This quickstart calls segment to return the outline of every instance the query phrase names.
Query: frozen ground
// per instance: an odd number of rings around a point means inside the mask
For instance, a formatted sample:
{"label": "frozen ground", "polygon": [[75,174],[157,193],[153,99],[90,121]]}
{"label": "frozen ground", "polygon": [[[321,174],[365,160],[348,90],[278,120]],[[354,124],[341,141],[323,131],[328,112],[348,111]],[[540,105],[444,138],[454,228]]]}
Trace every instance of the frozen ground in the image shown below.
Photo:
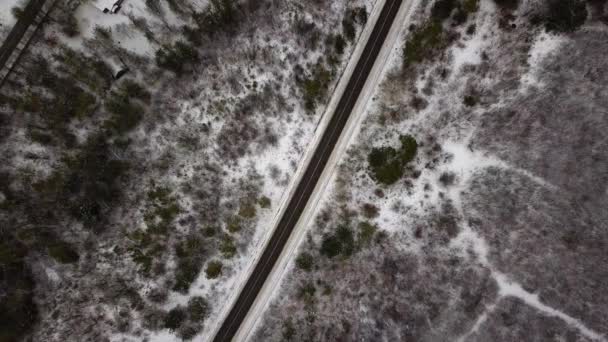
{"label": "frozen ground", "polygon": [[[512,341],[605,341],[608,334],[608,303],[604,302],[608,273],[605,249],[608,242],[607,218],[607,141],[602,132],[608,127],[604,84],[608,68],[604,58],[608,26],[592,20],[574,33],[547,33],[543,27],[530,23],[530,14],[538,9],[534,2],[522,2],[517,10],[497,8],[491,1],[479,1],[479,10],[460,26],[447,19],[451,39],[435,57],[405,71],[401,67],[402,54],[396,53],[377,95],[379,101],[370,103],[359,133],[343,157],[333,182],[326,190],[309,233],[257,331],[253,341],[299,340]],[[372,147],[398,146],[399,135],[410,134],[419,142],[416,157],[407,167],[402,178],[390,186],[379,184],[370,175],[367,156]],[[429,14],[431,5],[418,10],[419,25]],[[414,35],[409,23],[404,23],[405,39]],[[331,255],[332,247],[340,252]]]}
{"label": "frozen ground", "polygon": [[[2,89],[0,121],[3,165],[0,204],[11,209],[0,217],[2,225],[17,227],[2,241],[16,241],[28,251],[17,259],[30,291],[34,291],[36,313],[28,316],[37,319],[32,335],[34,340],[57,341],[72,340],[155,341],[206,339],[270,229],[297,167],[320,122],[327,101],[347,61],[362,26],[360,8],[370,11],[371,1],[292,2],[270,1],[238,1],[238,12],[224,12],[220,6],[206,13],[207,3],[194,1],[173,2],[127,1],[119,14],[104,14],[86,0],[74,8],[63,2],[7,87]],[[220,20],[228,20],[236,16],[239,23],[220,28]],[[117,82],[112,76],[127,66],[130,71]],[[196,31],[199,25],[212,33]],[[14,291],[23,285],[15,279]]]}
{"label": "frozen ground", "polygon": [[18,0],[5,0],[0,3],[0,41],[3,41],[8,34],[15,23],[16,19],[12,12],[12,8],[16,6],[23,6],[24,1]]}

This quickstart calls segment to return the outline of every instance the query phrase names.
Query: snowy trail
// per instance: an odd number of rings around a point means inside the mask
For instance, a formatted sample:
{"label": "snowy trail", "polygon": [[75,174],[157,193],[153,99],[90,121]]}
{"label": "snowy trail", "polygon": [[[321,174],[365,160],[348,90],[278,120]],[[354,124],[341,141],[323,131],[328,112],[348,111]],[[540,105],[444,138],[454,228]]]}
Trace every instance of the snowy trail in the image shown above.
{"label": "snowy trail", "polygon": [[[525,304],[534,308],[545,315],[559,318],[569,325],[577,329],[580,333],[594,341],[606,341],[604,336],[589,328],[581,321],[555,308],[549,306],[541,302],[537,294],[528,292],[518,283],[512,280],[505,274],[497,270],[488,259],[489,247],[485,239],[475,232],[468,224],[463,223],[461,232],[451,243],[452,247],[459,245],[465,250],[469,247],[474,251],[478,262],[492,271],[492,277],[498,285],[498,297],[495,303],[487,307],[485,312],[478,318],[471,330],[457,340],[464,341],[480,327],[487,320],[487,315],[493,311],[501,298],[510,296],[522,300]],[[466,148],[467,142],[459,144],[453,142],[446,145],[446,150],[454,155],[454,158],[449,166],[453,171],[459,171],[464,178],[462,185],[451,190],[448,193],[461,217],[466,217],[462,205],[461,194],[467,187],[476,170],[489,167],[498,167],[515,171],[528,177],[539,185],[555,190],[555,186],[525,170],[513,167],[498,158],[485,156],[479,153],[473,153]],[[475,162],[465,162],[471,160]]]}

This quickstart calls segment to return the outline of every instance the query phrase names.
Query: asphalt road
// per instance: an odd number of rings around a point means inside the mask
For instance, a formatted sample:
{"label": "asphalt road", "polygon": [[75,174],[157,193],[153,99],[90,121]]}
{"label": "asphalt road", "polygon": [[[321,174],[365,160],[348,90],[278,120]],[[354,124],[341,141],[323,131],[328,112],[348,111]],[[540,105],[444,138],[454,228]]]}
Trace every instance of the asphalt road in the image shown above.
{"label": "asphalt road", "polygon": [[333,115],[305,172],[292,197],[289,202],[284,214],[250,277],[216,335],[213,341],[230,341],[235,335],[276,262],[305,207],[334,148],[348,119],[383,44],[403,0],[388,0],[382,10],[373,30]]}

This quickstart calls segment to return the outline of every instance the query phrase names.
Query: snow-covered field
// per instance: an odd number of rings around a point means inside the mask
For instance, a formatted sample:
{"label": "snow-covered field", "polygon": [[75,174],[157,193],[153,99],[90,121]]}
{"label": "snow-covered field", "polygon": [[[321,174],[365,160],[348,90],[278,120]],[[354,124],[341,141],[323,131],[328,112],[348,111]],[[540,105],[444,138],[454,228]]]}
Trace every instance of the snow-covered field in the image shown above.
{"label": "snow-covered field", "polygon": [[[603,92],[584,76],[586,64],[595,78],[605,74],[606,66],[589,47],[608,33],[607,27],[596,24],[581,29],[577,34],[558,34],[530,24],[527,15],[535,9],[533,3],[522,4],[513,12],[496,7],[491,1],[480,1],[478,11],[458,26],[447,22],[452,40],[434,59],[404,73],[402,49],[391,55],[382,84],[367,107],[365,117],[345,153],[331,183],[322,192],[318,211],[286,274],[253,340],[333,340],[339,338],[362,340],[446,340],[477,341],[550,340],[605,341],[608,327],[600,318],[608,314],[604,306],[592,299],[605,289],[606,267],[593,271],[591,264],[603,264],[602,246],[581,237],[582,231],[593,231],[594,240],[608,241],[608,235],[597,232],[605,218],[600,208],[606,200],[605,192],[586,200],[588,210],[568,202],[589,190],[587,181],[605,179],[601,165],[606,165],[606,156],[595,155],[597,165],[585,164],[585,173],[575,185],[566,180],[583,152],[572,152],[560,139],[583,139],[576,127],[561,137],[559,126],[545,123],[571,116],[575,106],[566,103],[584,101],[584,95],[572,99],[564,86]],[[397,146],[400,135],[411,134],[418,143],[417,153],[399,181],[390,185],[379,184],[371,175],[367,157],[372,147]],[[608,122],[596,114],[605,101],[594,95],[591,107],[578,113],[579,119],[606,127]],[[369,225],[376,227],[372,244],[366,243],[362,236]],[[418,28],[431,11],[423,6],[418,8]],[[539,130],[535,117],[545,121],[540,140],[528,125]],[[410,22],[404,22],[404,42],[414,35]],[[546,149],[562,156],[548,160],[537,152]],[[573,69],[561,69],[576,56],[583,59]],[[585,244],[583,256],[569,250],[573,244]],[[521,111],[531,115],[520,123],[510,118]],[[600,130],[593,130],[593,146],[602,145]],[[535,104],[548,94],[554,100]],[[578,222],[579,214],[587,218],[587,223]],[[596,315],[581,308],[591,306]],[[597,54],[608,48],[604,43]]]}
{"label": "snow-covered field", "polygon": [[[49,184],[51,179],[59,179],[59,186],[49,188],[52,197],[63,191],[62,178],[70,178],[70,166],[62,156],[70,155],[77,161],[94,140],[110,146],[82,165],[102,161],[128,165],[119,180],[106,180],[103,171],[93,183],[112,182],[116,196],[94,205],[93,214],[103,212],[95,226],[70,216],[69,207],[78,206],[92,198],[87,197],[72,205],[73,195],[55,202],[56,220],[68,229],[51,233],[79,253],[60,263],[45,257],[51,249],[42,244],[41,258],[32,264],[37,286],[37,301],[42,318],[53,313],[55,319],[42,319],[34,331],[35,340],[75,340],[107,338],[113,341],[207,339],[218,322],[271,230],[295,173],[319,128],[328,101],[353,50],[353,46],[372,7],[372,1],[318,3],[242,1],[235,12],[224,6],[233,2],[168,2],[127,0],[118,14],[104,13],[89,0],[74,7],[63,1],[24,62],[23,74],[38,73],[52,81],[39,84],[15,74],[15,84],[5,90],[14,101],[3,102],[4,110],[22,112],[24,119],[11,125],[3,149],[6,172],[14,177],[14,188],[24,191],[33,184]],[[58,124],[53,115],[37,115],[51,107],[60,118],[63,108],[45,103],[68,96],[52,86],[59,75],[78,87],[71,96],[77,97],[79,91],[93,96],[78,98],[93,103],[76,117],[63,117]],[[228,20],[237,16],[239,21],[230,27],[206,27],[207,20]],[[135,124],[121,126],[120,119],[138,110],[142,108]],[[106,165],[75,172],[80,181]],[[120,82],[109,78],[128,68]],[[49,126],[50,137],[36,131]],[[195,31],[201,26],[213,33]],[[172,59],[182,58],[186,62],[174,63]]]}
{"label": "snow-covered field", "polygon": [[1,2],[0,3],[0,41],[3,41],[8,34],[15,23],[16,19],[12,12],[13,7],[20,6],[21,8],[24,2],[20,0],[6,0]]}

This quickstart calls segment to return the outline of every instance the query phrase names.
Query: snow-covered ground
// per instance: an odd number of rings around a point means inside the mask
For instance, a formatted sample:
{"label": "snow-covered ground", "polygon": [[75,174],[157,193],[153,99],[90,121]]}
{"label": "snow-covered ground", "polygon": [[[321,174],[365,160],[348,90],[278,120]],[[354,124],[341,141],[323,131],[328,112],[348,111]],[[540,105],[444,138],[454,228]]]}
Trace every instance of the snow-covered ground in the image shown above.
{"label": "snow-covered ground", "polygon": [[[39,301],[43,312],[61,302],[56,314],[63,324],[44,319],[35,333],[36,338],[47,340],[96,338],[103,335],[115,341],[145,339],[156,341],[209,338],[238,289],[271,232],[315,137],[319,136],[326,119],[325,108],[353,51],[353,43],[346,37],[341,46],[333,43],[344,31],[339,23],[359,6],[370,12],[372,1],[318,3],[303,7],[299,2],[269,3],[262,12],[256,2],[243,2],[238,13],[242,22],[234,31],[196,38],[182,34],[183,26],[198,26],[190,12],[207,13],[207,1],[191,1],[176,11],[165,2],[126,1],[118,14],[104,13],[90,1],[84,1],[71,13],[64,9],[32,48],[32,58],[45,56],[54,72],[76,78],[75,83],[95,95],[100,112],[95,116],[70,120],[68,130],[73,131],[78,143],[84,145],[108,117],[105,109],[124,81],[110,81],[108,88],[97,89],[87,70],[80,65],[89,62],[107,78],[106,64],[114,73],[122,67],[130,67],[124,78],[142,85],[149,94],[140,94],[145,110],[141,124],[127,133],[129,150],[112,150],[112,158],[131,161],[134,177],[124,187],[124,204],[112,212],[106,226],[114,227],[96,241],[96,248],[83,250],[83,259],[94,261],[90,269],[66,269],[58,265],[45,265],[40,281],[58,290],[52,295],[41,290]],[[29,128],[21,128],[20,135],[12,134],[10,142],[22,146],[18,149],[8,148],[12,166],[21,160],[37,181],[52,177],[55,169],[61,170],[61,159],[52,157],[63,151],[30,139]],[[179,76],[157,67],[158,51],[173,52],[178,43],[194,45],[200,59]],[[205,317],[171,326],[171,313],[187,309],[194,298],[206,300]],[[317,96],[315,109],[304,108],[302,83],[313,77],[327,77],[327,85],[317,86],[328,96]],[[79,223],[67,224],[71,229],[71,241],[76,245],[89,234]],[[73,312],[96,319],[94,332],[74,320]],[[191,266],[197,270],[185,287],[175,285]],[[203,244],[194,254],[184,257],[179,249],[190,244]],[[94,303],[82,297],[85,292],[112,299]],[[170,232],[151,233],[165,216]],[[220,262],[220,274],[212,276],[206,271],[213,262]],[[112,294],[113,289],[128,288],[129,299]],[[124,308],[124,302],[140,299],[137,309]],[[69,288],[73,282],[85,290],[73,295]],[[353,22],[356,40],[363,24]],[[124,284],[115,286],[100,285],[106,280]],[[46,158],[32,159],[31,155],[42,155]],[[319,76],[315,74],[319,68],[326,69]]]}
{"label": "snow-covered ground", "polygon": [[4,39],[8,34],[15,23],[16,19],[13,14],[12,9],[17,6],[23,7],[25,1],[21,0],[5,0],[0,2],[0,41],[4,41]]}
{"label": "snow-covered ground", "polygon": [[[480,341],[489,340],[493,325],[499,330],[494,313],[510,305],[506,297],[520,301],[538,315],[557,319],[556,336],[567,333],[580,340],[605,341],[608,327],[578,307],[595,304],[588,297],[593,285],[574,300],[567,292],[556,294],[551,287],[561,283],[540,284],[533,279],[537,276],[559,278],[559,267],[546,271],[537,263],[539,259],[548,264],[562,246],[560,241],[545,242],[546,252],[534,248],[519,250],[517,255],[503,245],[506,238],[512,246],[525,236],[534,240],[536,227],[518,217],[515,225],[484,221],[499,211],[509,223],[508,214],[500,212],[512,195],[508,178],[522,179],[538,192],[559,193],[561,186],[541,169],[514,156],[528,153],[538,159],[533,146],[524,150],[484,144],[487,126],[495,112],[510,108],[520,108],[523,96],[533,97],[555,89],[555,79],[571,72],[555,67],[548,72],[547,63],[564,57],[562,47],[570,38],[525,23],[527,7],[523,6],[512,16],[512,29],[498,28],[503,12],[490,1],[479,1],[479,11],[463,25],[454,29],[459,35],[436,61],[427,62],[414,72],[401,75],[401,48],[392,54],[380,86],[366,108],[363,120],[343,155],[329,185],[322,190],[318,210],[312,213],[316,221],[307,223],[308,238],[301,241],[298,253],[311,255],[313,266],[307,270],[295,265],[296,253],[274,293],[254,338],[260,341],[278,340],[287,338],[325,340],[339,337],[363,340],[443,340]],[[401,134],[411,134],[419,143],[417,158],[405,171],[406,179],[389,186],[379,185],[370,177],[366,157],[371,147],[394,146]],[[348,226],[357,241],[357,222],[371,222],[381,232],[376,245],[363,247],[352,255],[329,258],[318,251],[338,227]],[[502,193],[505,203],[492,203],[493,198],[477,199],[480,185],[488,174],[504,174],[506,187]],[[551,220],[554,229],[563,225],[542,205],[552,206],[554,201],[534,197],[531,202],[541,201],[532,213]],[[515,134],[519,129],[506,124],[487,137]],[[514,337],[525,335],[525,324],[510,327]],[[410,21],[404,24],[404,41],[412,35]],[[587,261],[574,258],[563,262],[585,266]],[[423,5],[418,8],[418,19],[429,16]],[[575,283],[600,276],[588,272]],[[371,214],[361,213],[363,207],[370,204],[375,209]],[[495,230],[507,236],[497,241],[492,235]],[[561,277],[575,279],[579,270]],[[477,201],[481,201],[488,211],[480,211]],[[581,29],[578,39],[589,33]],[[467,104],[467,96],[473,97],[475,102]],[[507,254],[511,263],[502,260]],[[534,141],[540,145],[553,143]]]}

